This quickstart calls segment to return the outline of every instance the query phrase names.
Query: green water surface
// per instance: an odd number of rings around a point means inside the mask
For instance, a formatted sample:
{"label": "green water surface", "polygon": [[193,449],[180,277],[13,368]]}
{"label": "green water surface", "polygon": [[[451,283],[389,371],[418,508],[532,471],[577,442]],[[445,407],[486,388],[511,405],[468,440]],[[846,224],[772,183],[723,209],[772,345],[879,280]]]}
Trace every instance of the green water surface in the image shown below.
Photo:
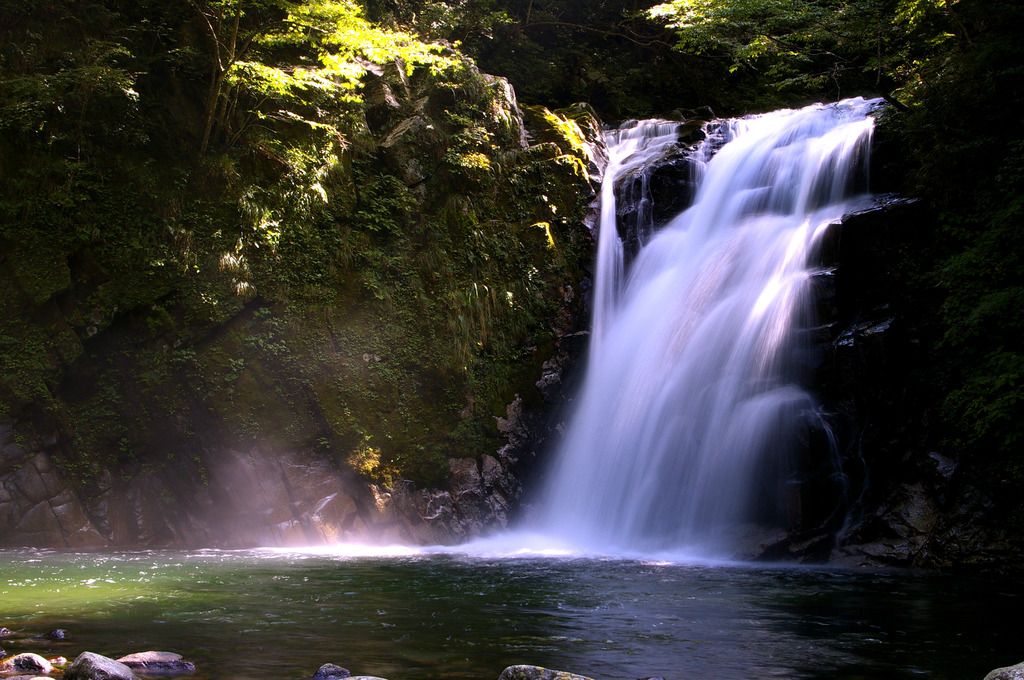
{"label": "green water surface", "polygon": [[[324,662],[338,663],[355,673],[401,680],[496,678],[507,664],[534,664],[612,680],[660,676],[670,680],[792,678],[981,680],[990,668],[1024,661],[1021,617],[1024,589],[1016,584],[912,574],[740,566],[700,566],[631,560],[538,557],[501,559],[445,554],[369,557],[242,551],[80,553],[0,551],[0,623],[15,633],[0,644],[8,654],[30,651],[70,659],[85,649],[111,656],[152,649],[180,652],[198,665],[195,680],[307,678]],[[57,627],[69,631],[66,641],[49,641],[44,634]]]}

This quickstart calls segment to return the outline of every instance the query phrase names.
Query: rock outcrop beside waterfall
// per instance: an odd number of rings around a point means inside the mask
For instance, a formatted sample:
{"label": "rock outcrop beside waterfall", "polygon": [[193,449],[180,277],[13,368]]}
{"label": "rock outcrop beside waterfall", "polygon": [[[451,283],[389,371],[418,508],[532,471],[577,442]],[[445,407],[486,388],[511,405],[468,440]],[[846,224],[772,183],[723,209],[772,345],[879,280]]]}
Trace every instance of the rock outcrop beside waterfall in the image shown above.
{"label": "rock outcrop beside waterfall", "polygon": [[921,318],[925,303],[908,294],[907,273],[899,267],[912,234],[921,233],[934,219],[925,203],[884,196],[872,208],[846,217],[835,227],[825,248],[831,248],[834,265],[834,291],[822,296],[827,343],[815,374],[827,417],[835,433],[849,490],[843,523],[837,527],[830,559],[839,563],[1001,571],[1016,571],[1022,542],[999,517],[991,497],[969,470],[961,468],[954,453],[937,448],[936,396],[922,393],[921,376],[931,371],[927,318]]}
{"label": "rock outcrop beside waterfall", "polygon": [[868,208],[847,216],[831,227],[821,246],[819,272],[814,278],[814,325],[807,329],[803,355],[810,382],[821,401],[822,420],[832,432],[830,438],[811,436],[795,496],[795,514],[785,534],[770,537],[749,553],[754,557],[865,566],[893,566],[948,570],[1017,571],[1022,539],[1001,523],[990,494],[953,458],[936,450],[932,395],[920,394],[920,375],[930,370],[922,302],[909,296],[900,263],[909,237],[933,219],[926,204],[883,194]]}
{"label": "rock outcrop beside waterfall", "polygon": [[[278,272],[264,282],[231,252],[221,253],[200,231],[217,223],[190,225],[198,265],[184,272],[143,257],[137,271],[114,271],[113,241],[66,250],[56,242],[42,260],[18,243],[0,242],[4,372],[0,381],[0,545],[46,547],[252,545],[295,545],[338,541],[452,543],[507,525],[542,440],[556,426],[544,416],[565,399],[563,372],[581,348],[591,235],[585,223],[601,161],[599,125],[584,106],[561,113],[531,108],[525,122],[508,82],[478,72],[470,63],[444,73],[392,64],[366,76],[366,99],[349,148],[320,189],[335,215],[318,226],[306,254],[275,266],[292,269],[285,283]],[[238,208],[218,196],[224,231]]]}

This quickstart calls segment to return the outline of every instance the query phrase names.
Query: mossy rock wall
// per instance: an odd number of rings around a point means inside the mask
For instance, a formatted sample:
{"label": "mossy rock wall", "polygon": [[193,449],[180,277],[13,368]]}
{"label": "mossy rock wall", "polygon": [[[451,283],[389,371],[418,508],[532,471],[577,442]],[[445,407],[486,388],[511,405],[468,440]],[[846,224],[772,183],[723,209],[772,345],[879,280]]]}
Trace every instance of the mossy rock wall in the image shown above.
{"label": "mossy rock wall", "polygon": [[[410,73],[399,63],[367,78],[364,105],[355,113],[345,149],[322,174],[308,205],[287,192],[295,179],[254,155],[226,154],[187,163],[135,150],[85,169],[103,178],[78,187],[80,209],[61,209],[61,183],[41,186],[35,209],[10,202],[0,237],[0,285],[6,292],[0,310],[0,417],[4,445],[0,468],[0,545],[251,545],[356,540],[457,540],[506,520],[518,496],[515,469],[536,449],[524,434],[510,450],[507,405],[540,412],[561,397],[550,390],[577,339],[592,245],[585,221],[600,157],[597,123],[585,113],[531,115],[528,131],[509,85],[464,63]],[[461,517],[471,505],[465,486],[449,490],[454,470],[488,493],[500,487],[501,501],[489,517],[474,499],[475,528],[467,530]],[[288,205],[262,221],[251,216],[276,198]],[[3,175],[6,191],[25,185],[25,169]],[[32,151],[25,142],[4,149],[8,157]],[[436,518],[448,528],[429,529]]]}

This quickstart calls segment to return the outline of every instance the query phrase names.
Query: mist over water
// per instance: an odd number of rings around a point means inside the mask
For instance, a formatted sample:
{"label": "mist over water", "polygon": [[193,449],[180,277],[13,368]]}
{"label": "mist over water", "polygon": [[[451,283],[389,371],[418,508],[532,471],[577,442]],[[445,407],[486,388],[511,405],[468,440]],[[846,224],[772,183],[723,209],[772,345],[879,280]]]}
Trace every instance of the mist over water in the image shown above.
{"label": "mist over water", "polygon": [[710,124],[707,139],[690,154],[699,184],[692,205],[651,236],[625,272],[622,243],[616,230],[615,181],[675,144],[675,127],[658,120],[608,134],[610,161],[603,182],[591,344],[584,387],[530,529],[585,550],[618,553],[680,551],[709,556],[728,556],[735,549],[729,538],[744,523],[781,524],[786,516],[785,482],[792,473],[792,460],[816,408],[794,369],[794,330],[807,305],[810,254],[828,226],[863,202],[875,101],[855,99]]}

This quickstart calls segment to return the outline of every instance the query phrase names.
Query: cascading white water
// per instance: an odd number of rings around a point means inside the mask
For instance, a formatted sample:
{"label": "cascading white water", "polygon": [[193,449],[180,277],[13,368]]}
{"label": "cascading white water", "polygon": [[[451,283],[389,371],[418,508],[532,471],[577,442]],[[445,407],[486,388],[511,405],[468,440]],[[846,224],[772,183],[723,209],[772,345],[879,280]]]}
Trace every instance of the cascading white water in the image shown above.
{"label": "cascading white water", "polygon": [[792,368],[794,322],[804,308],[810,275],[808,256],[827,226],[853,209],[866,184],[863,179],[877,101],[854,100],[719,122],[692,157],[701,178],[692,206],[670,221],[643,245],[625,278],[613,188],[616,179],[675,143],[674,126],[665,122],[647,123],[608,134],[609,162],[603,183],[592,341],[583,392],[548,480],[533,528],[584,549],[610,551],[686,550],[728,555],[727,532],[745,522],[778,520],[785,512],[785,483],[813,400],[798,384]]}

